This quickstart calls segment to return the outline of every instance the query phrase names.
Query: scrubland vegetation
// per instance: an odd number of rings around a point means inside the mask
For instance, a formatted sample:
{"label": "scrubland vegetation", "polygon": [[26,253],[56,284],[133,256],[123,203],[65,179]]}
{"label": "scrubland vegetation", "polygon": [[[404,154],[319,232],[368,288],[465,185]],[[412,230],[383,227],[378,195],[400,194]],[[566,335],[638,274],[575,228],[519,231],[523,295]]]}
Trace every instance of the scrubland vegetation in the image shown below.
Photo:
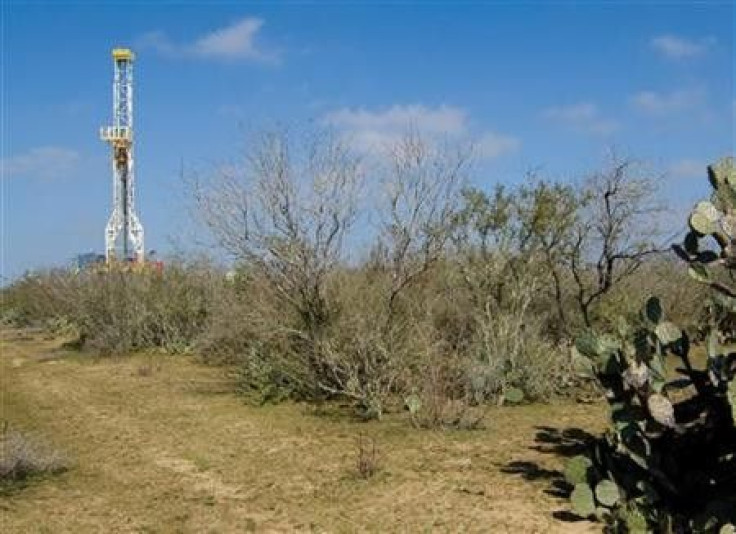
{"label": "scrubland vegetation", "polygon": [[690,322],[697,316],[702,294],[665,252],[667,235],[656,224],[661,211],[654,179],[633,161],[613,159],[578,183],[558,182],[533,173],[514,187],[497,186],[488,191],[472,185],[484,179],[474,174],[471,150],[432,145],[412,133],[390,148],[382,161],[362,160],[329,134],[294,140],[287,132],[264,134],[240,163],[188,177],[196,214],[207,224],[216,242],[236,262],[229,272],[205,260],[170,262],[163,272],[93,269],[83,272],[61,271],[28,274],[3,292],[6,320],[45,323],[73,328],[84,346],[107,354],[152,348],[175,353],[193,351],[208,362],[237,364],[242,389],[261,402],[288,398],[315,401],[349,399],[364,417],[380,417],[386,410],[401,409],[408,397],[424,425],[452,425],[459,409],[491,403],[544,401],[577,393],[578,382],[571,370],[569,340],[584,326],[608,326],[620,315],[632,314],[651,292],[675,293],[675,318]]}
{"label": "scrubland vegetation", "polygon": [[[412,133],[390,148],[382,159],[361,159],[330,134],[295,140],[288,132],[265,133],[239,163],[190,174],[186,179],[196,213],[211,231],[214,242],[234,261],[227,269],[207,259],[169,261],[163,271],[109,267],[29,273],[3,290],[3,321],[14,326],[41,325],[69,339],[67,346],[101,356],[144,352],[151,361],[170,362],[173,355],[186,354],[224,371],[244,398],[257,405],[288,400],[366,420],[391,428],[447,429],[492,431],[504,416],[500,405],[551,404],[540,424],[555,427],[557,402],[599,401],[602,391],[582,374],[572,343],[581,331],[613,332],[623,320],[637,328],[645,323],[640,310],[651,295],[661,295],[661,315],[679,325],[693,347],[710,336],[704,308],[712,283],[699,284],[668,248],[678,233],[661,227],[664,211],[655,177],[633,160],[612,158],[589,175],[563,181],[532,172],[513,186],[478,187],[486,181],[473,167],[472,150],[428,143]],[[359,478],[380,476],[382,444],[360,438],[356,462]],[[600,518],[625,529],[625,520],[600,512]],[[610,476],[610,464],[598,470]]]}

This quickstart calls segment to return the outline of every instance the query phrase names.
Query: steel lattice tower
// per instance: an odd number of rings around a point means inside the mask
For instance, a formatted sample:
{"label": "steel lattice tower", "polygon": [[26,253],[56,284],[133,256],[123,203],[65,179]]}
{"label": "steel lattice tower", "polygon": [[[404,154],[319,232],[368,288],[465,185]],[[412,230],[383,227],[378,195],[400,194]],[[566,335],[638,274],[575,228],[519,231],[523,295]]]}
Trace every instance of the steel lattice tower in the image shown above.
{"label": "steel lattice tower", "polygon": [[133,67],[134,55],[130,49],[117,48],[112,51],[114,66],[113,95],[113,121],[112,126],[103,127],[100,133],[101,139],[109,143],[112,149],[113,195],[112,213],[107,224],[105,238],[105,255],[108,263],[117,259],[122,261],[133,260],[142,262],[144,258],[144,231],[135,210],[135,185],[133,139]]}

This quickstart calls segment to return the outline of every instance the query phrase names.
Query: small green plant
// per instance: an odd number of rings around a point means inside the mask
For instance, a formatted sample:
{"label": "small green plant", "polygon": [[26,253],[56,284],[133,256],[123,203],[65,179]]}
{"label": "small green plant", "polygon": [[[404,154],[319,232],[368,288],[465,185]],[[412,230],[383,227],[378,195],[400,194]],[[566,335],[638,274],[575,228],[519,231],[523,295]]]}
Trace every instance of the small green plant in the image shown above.
{"label": "small green plant", "polygon": [[[584,333],[576,340],[575,358],[578,372],[596,379],[604,390],[609,404],[612,428],[594,444],[589,454],[573,458],[567,465],[564,477],[573,488],[571,498],[573,510],[580,516],[599,518],[614,532],[727,532],[736,522],[736,430],[734,426],[736,359],[736,291],[726,283],[736,268],[736,173],[732,158],[709,168],[710,181],[714,189],[712,200],[698,203],[689,219],[690,230],[683,244],[674,246],[676,253],[687,262],[692,277],[713,289],[713,301],[709,306],[706,342],[707,363],[703,369],[694,366],[688,334],[666,318],[661,302],[655,296],[648,300],[636,325],[621,321],[615,334]],[[719,246],[719,252],[699,248],[707,238]],[[680,362],[674,378],[669,370],[673,361]]]}

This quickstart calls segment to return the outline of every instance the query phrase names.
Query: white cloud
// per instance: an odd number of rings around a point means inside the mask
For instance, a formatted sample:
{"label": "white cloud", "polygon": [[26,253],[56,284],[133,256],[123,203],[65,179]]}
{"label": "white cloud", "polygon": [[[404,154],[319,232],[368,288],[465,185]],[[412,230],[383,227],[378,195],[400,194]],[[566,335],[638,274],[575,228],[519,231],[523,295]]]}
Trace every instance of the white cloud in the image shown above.
{"label": "white cloud", "polygon": [[696,40],[689,39],[673,35],[660,35],[651,39],[650,44],[652,48],[662,55],[668,58],[677,60],[693,58],[703,55],[709,48],[715,44],[715,40],[712,36]]}
{"label": "white cloud", "polygon": [[435,134],[455,134],[463,132],[466,127],[466,112],[459,108],[443,106],[433,109],[420,105],[411,105],[403,106],[395,105],[383,111],[372,112],[365,109],[354,110],[345,108],[328,114],[325,120],[338,127],[359,130],[391,130],[400,129],[412,126],[423,132]]}
{"label": "white cloud", "polygon": [[507,153],[511,153],[516,151],[521,147],[521,142],[517,137],[491,132],[485,132],[478,140],[476,144],[476,152],[479,157],[490,159],[495,158]]}
{"label": "white cloud", "polygon": [[21,177],[48,179],[65,177],[72,173],[77,167],[81,159],[80,154],[76,151],[61,147],[47,146],[33,148],[20,154],[1,160],[0,167],[3,178]]}
{"label": "white cloud", "polygon": [[162,31],[150,32],[141,37],[138,41],[138,45],[143,48],[152,48],[167,57],[182,57],[231,61],[239,61],[278,62],[280,56],[274,51],[267,51],[257,45],[256,40],[264,22],[261,18],[246,17],[228,26],[214,30],[197,38],[191,43],[175,43]]}
{"label": "white cloud", "polygon": [[441,106],[432,108],[417,104],[413,105],[397,105],[381,110],[376,110],[343,108],[329,113],[323,117],[322,121],[340,131],[349,142],[358,150],[368,153],[380,152],[398,141],[409,131],[414,131],[431,140],[436,141],[443,139],[474,143],[478,157],[491,159],[518,150],[521,144],[520,140],[512,136],[489,131],[475,132],[471,130],[467,113],[464,109],[450,106]]}
{"label": "white cloud", "polygon": [[678,90],[668,93],[661,93],[653,91],[642,91],[631,97],[631,104],[640,111],[648,114],[661,116],[668,115],[695,107],[702,103],[703,99],[703,95],[702,91],[690,90]]}
{"label": "white cloud", "polygon": [[690,159],[683,159],[672,164],[668,169],[668,174],[674,178],[694,178],[703,179],[706,173],[707,165],[701,161]]}
{"label": "white cloud", "polygon": [[552,107],[543,111],[543,116],[548,119],[559,123],[585,133],[600,135],[606,135],[618,130],[620,126],[617,121],[602,116],[598,106],[590,102],[581,102],[572,105]]}

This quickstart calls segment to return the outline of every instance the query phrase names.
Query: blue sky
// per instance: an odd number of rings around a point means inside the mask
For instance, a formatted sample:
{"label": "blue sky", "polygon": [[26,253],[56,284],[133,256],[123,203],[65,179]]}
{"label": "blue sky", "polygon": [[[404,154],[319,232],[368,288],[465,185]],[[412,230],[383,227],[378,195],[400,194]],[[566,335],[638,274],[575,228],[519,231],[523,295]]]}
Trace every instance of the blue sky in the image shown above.
{"label": "blue sky", "polygon": [[237,156],[249,132],[278,123],[333,127],[366,152],[411,125],[427,134],[461,142],[473,140],[480,149],[477,184],[516,183],[532,167],[563,179],[574,179],[600,165],[609,146],[644,161],[666,175],[663,192],[672,207],[682,209],[707,190],[702,171],[708,162],[734,152],[736,109],[733,2],[680,3],[604,2],[550,3],[530,2],[290,3],[56,2],[12,2],[3,2],[2,165],[3,276],[12,278],[27,269],[66,262],[79,252],[103,251],[103,233],[110,207],[110,169],[108,147],[98,139],[98,128],[110,121],[113,46],[131,46],[137,54],[135,123],[138,203],[146,233],[146,248],[167,252],[177,243],[186,246],[192,222],[186,211],[179,177],[181,166],[204,168]]}

